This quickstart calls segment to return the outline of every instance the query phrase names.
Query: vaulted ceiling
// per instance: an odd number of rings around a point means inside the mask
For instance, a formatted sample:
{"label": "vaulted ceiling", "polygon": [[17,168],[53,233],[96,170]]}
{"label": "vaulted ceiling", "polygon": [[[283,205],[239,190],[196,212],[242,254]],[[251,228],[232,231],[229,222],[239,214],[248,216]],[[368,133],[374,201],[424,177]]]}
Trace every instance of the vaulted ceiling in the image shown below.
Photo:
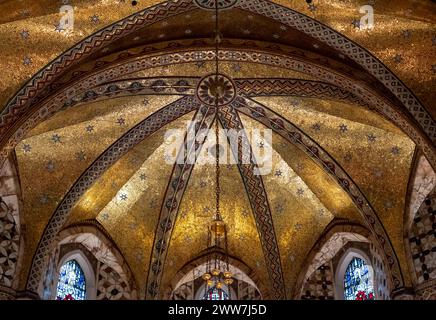
{"label": "vaulted ceiling", "polygon": [[[405,286],[410,282],[403,237],[403,221],[408,183],[415,151],[422,147],[430,162],[436,157],[432,144],[434,125],[434,66],[431,60],[435,42],[434,17],[430,14],[435,4],[419,1],[375,1],[376,27],[372,30],[360,30],[351,24],[359,15],[360,1],[315,1],[311,11],[305,1],[272,1],[320,21],[365,48],[403,81],[429,115],[427,133],[404,107],[400,96],[385,86],[358,61],[302,30],[243,8],[223,9],[220,20],[223,37],[220,71],[234,81],[238,96],[221,114],[220,125],[225,128],[242,126],[246,130],[273,128],[271,173],[261,177],[249,176],[243,166],[222,165],[222,217],[229,226],[229,252],[255,270],[269,297],[291,296],[307,255],[327,226],[336,218],[364,225],[375,219],[374,230],[384,235],[401,269],[397,275]],[[211,126],[214,120],[203,114],[195,91],[200,78],[214,72],[213,53],[213,13],[200,9],[189,1],[183,0],[166,12],[166,5],[149,22],[104,45],[93,42],[93,49],[50,80],[24,112],[11,121],[3,117],[2,147],[16,153],[23,198],[22,218],[26,226],[26,253],[21,274],[21,286],[29,288],[29,276],[51,224],[60,212],[69,212],[62,221],[62,228],[85,221],[99,222],[114,241],[125,258],[143,295],[148,295],[154,272],[161,290],[168,288],[177,272],[207,247],[206,228],[214,213],[214,166],[206,165],[180,169],[163,161],[168,143],[165,134],[170,128],[186,131],[188,121],[203,116]],[[132,7],[130,1],[87,1],[74,1],[75,19],[73,32],[56,31],[59,5],[49,1],[16,2],[4,1],[1,5],[0,32],[1,44],[0,105],[5,107],[9,100],[35,73],[68,48],[111,23],[159,3],[145,0]],[[166,213],[170,218],[171,229],[163,257],[156,266],[156,248]],[[176,213],[164,211],[168,198],[178,203]],[[263,139],[249,136],[247,140],[253,147],[265,143]],[[170,194],[174,183],[182,184],[183,190]],[[256,203],[254,194],[264,196],[262,204]],[[270,216],[270,226],[263,220]],[[267,244],[277,249],[266,250]],[[273,235],[273,242],[264,240]]]}

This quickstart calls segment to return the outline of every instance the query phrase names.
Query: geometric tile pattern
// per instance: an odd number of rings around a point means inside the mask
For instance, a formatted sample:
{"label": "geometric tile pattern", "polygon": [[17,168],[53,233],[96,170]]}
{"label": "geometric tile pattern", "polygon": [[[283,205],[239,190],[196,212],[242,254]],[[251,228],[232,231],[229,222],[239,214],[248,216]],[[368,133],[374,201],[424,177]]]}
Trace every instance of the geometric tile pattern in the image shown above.
{"label": "geometric tile pattern", "polygon": [[336,232],[325,242],[315,255],[310,265],[307,270],[306,274],[306,278],[310,276],[316,269],[332,260],[341,249],[349,242],[354,241],[365,242],[369,241],[365,237],[361,235],[356,233],[346,232]]}
{"label": "geometric tile pattern", "polygon": [[194,288],[194,283],[192,280],[191,282],[185,283],[181,285],[172,292],[171,300],[194,300],[195,295]]}
{"label": "geometric tile pattern", "polygon": [[274,96],[281,95],[288,96],[311,97],[315,97],[321,99],[331,99],[349,102],[363,106],[369,107],[368,103],[348,91],[328,83],[316,81],[297,79],[287,79],[283,78],[277,79],[268,78],[264,79],[260,78],[254,79],[235,79],[234,81],[240,94],[247,97],[254,96]]}
{"label": "geometric tile pattern", "polygon": [[14,281],[19,265],[18,258],[21,232],[20,225],[20,186],[17,171],[13,157],[7,159],[0,169],[0,286],[7,287],[14,287]]}
{"label": "geometric tile pattern", "polygon": [[129,286],[127,282],[112,268],[104,263],[100,262],[98,273],[97,290],[97,300],[131,300],[131,291]]}
{"label": "geometric tile pattern", "polygon": [[417,292],[416,296],[416,300],[436,300],[436,283],[433,283],[433,286],[426,288]]}
{"label": "geometric tile pattern", "polygon": [[[116,24],[110,26],[84,40],[58,58],[35,76],[29,82],[8,104],[0,116],[0,132],[3,138],[1,142],[5,148],[13,148],[12,144],[3,134],[24,114],[31,111],[46,96],[51,93],[50,86],[69,68],[96,51],[128,34],[164,18],[192,10],[196,7],[191,0],[180,0],[176,2],[166,2],[137,13]],[[361,47],[329,28],[306,16],[287,8],[277,5],[265,0],[240,0],[236,6],[248,11],[269,17],[310,35],[343,53],[358,63],[377,79],[398,98],[425,133],[428,138],[434,142],[436,138],[436,126],[434,121],[413,95],[382,63]],[[35,292],[39,282],[44,262],[44,258],[50,249],[50,244],[67,217],[59,212],[67,212],[77,200],[83,187],[95,178],[86,172],[84,177],[90,181],[80,181],[81,185],[74,185],[70,191],[77,192],[69,198],[64,198],[65,202],[61,203],[45,231],[32,264],[32,269],[28,281],[28,287]],[[397,113],[385,107],[380,107],[385,114],[406,132],[421,147],[431,163],[435,163],[433,156],[434,147],[425,142],[419,134]],[[377,219],[369,225],[376,234],[379,241],[388,252],[391,271],[395,277],[394,282],[395,288],[402,283],[400,271],[395,269],[396,261],[395,256],[390,248],[390,241],[383,235]],[[248,58],[252,61],[274,64],[277,60],[271,55],[264,55],[257,53],[252,53]],[[358,197],[352,197],[364,213],[367,220],[373,219],[371,214],[372,209],[367,207],[364,200]],[[21,128],[13,133],[15,139],[19,139],[23,132]],[[227,51],[219,54],[228,55],[242,55],[238,52]],[[280,63],[289,68],[288,62],[284,58]],[[192,55],[189,59],[198,60],[198,55]],[[347,180],[340,180],[342,184],[351,182]],[[342,185],[347,189],[351,189],[350,185]],[[361,97],[355,91],[350,90],[355,95]],[[43,110],[38,115],[44,116]],[[312,70],[319,71],[311,65]],[[322,79],[327,77],[324,69],[324,75]],[[34,271],[40,275],[35,277]],[[138,66],[144,68],[138,61]],[[295,67],[299,69],[301,65]],[[327,170],[331,170],[327,165]],[[32,122],[29,126],[36,123]]]}
{"label": "geometric tile pattern", "polygon": [[66,70],[89,56],[93,53],[129,34],[163,19],[185,12],[190,11],[196,8],[192,0],[180,0],[176,2],[171,1],[162,3],[143,10],[120,21],[111,25],[83,40],[78,44],[64,53],[52,62],[44,69],[38,73],[15,95],[2,112],[0,118],[0,132],[4,132],[4,129],[18,118],[23,112],[27,111],[31,104],[42,100],[42,96],[52,93],[53,87],[49,86]]}
{"label": "geometric tile pattern", "polygon": [[215,118],[215,107],[201,106],[196,113],[185,136],[184,141],[178,153],[168,185],[163,200],[159,220],[157,226],[150,260],[148,276],[146,288],[146,297],[150,300],[158,298],[159,291],[166,259],[173,229],[178,213],[179,207],[181,202],[197,157],[200,152]]}
{"label": "geometric tile pattern", "polygon": [[[401,115],[386,108],[382,111],[390,113],[387,117],[402,128],[407,127],[405,131],[423,150],[432,164],[436,164],[436,159],[432,156],[435,147],[428,141],[436,142],[436,124],[429,114],[405,85],[376,58],[367,51],[361,47],[332,29],[307,16],[266,0],[241,0],[236,3],[236,7],[250,12],[268,17],[296,29],[329,45],[355,61],[381,82],[386,88],[392,92],[421,127],[426,136],[423,136],[413,128],[409,128],[406,120]],[[15,137],[3,134],[17,119],[49,94],[56,90],[55,82],[61,74],[93,53],[129,34],[139,29],[169,17],[194,10],[196,6],[192,0],[180,0],[176,2],[169,1],[146,9],[124,19],[117,23],[107,27],[79,43],[56,59],[34,77],[14,96],[0,115],[0,130],[1,162],[14,146],[14,142],[9,139],[16,140],[23,136],[22,128],[15,127],[11,132]],[[361,91],[367,90],[362,87]],[[98,84],[94,83],[90,86]]]}
{"label": "geometric tile pattern", "polygon": [[10,208],[0,197],[0,286],[11,287],[14,278],[17,265],[19,246],[19,231],[15,222],[13,214]]}
{"label": "geometric tile pattern", "polygon": [[366,50],[332,29],[305,15],[266,0],[239,0],[236,7],[271,18],[282,23],[305,33],[316,39],[317,39],[338,50],[359,64],[375,77],[401,101],[408,111],[415,119],[433,143],[436,143],[436,123],[430,115],[406,86],[375,57]]}
{"label": "geometric tile pattern", "polygon": [[55,243],[54,238],[62,228],[68,218],[72,208],[75,204],[91,185],[112,165],[131,149],[150,135],[169,123],[199,107],[192,97],[187,96],[172,103],[157,111],[139,123],[110,146],[106,151],[102,153],[92,165],[81,175],[71,188],[59,205],[49,221],[45,229],[32,261],[32,266],[28,277],[27,288],[30,291],[37,292],[43,271],[46,266],[46,260]]}
{"label": "geometric tile pattern", "polygon": [[413,181],[411,183],[412,188],[410,192],[410,198],[408,214],[408,221],[405,225],[409,226],[422,203],[426,200],[425,199],[429,194],[436,186],[436,173],[424,155],[420,154],[416,158],[414,168],[411,175],[413,177]]}
{"label": "geometric tile pattern", "polygon": [[[250,142],[247,137],[241,120],[235,109],[230,106],[221,106],[219,110],[220,120],[224,129],[229,130],[228,139],[235,142],[239,134],[238,145],[238,150],[233,150],[235,159],[237,159],[238,167],[246,189],[247,191],[259,234],[265,259],[273,290],[274,299],[280,300],[285,299],[285,288],[279,251],[270,208],[266,191],[263,182],[262,176],[256,174],[257,166],[255,160],[251,156],[249,160],[242,157],[252,155]],[[242,152],[246,150],[250,152]]]}
{"label": "geometric tile pattern", "polygon": [[[388,102],[373,92],[373,90],[359,84],[351,78],[332,71],[328,66],[302,61],[294,57],[292,52],[282,51],[278,54],[264,52],[260,53],[242,49],[243,45],[249,48],[250,42],[236,43],[241,48],[230,50],[220,50],[219,54],[223,60],[257,63],[295,70],[308,74],[346,90],[363,101],[402,129],[421,148],[431,164],[436,164],[436,158],[433,145],[413,126],[409,122],[399,111]],[[109,65],[104,69],[95,72],[88,76],[85,81],[81,79],[70,88],[74,93],[82,94],[90,89],[84,84],[90,82],[96,87],[103,79],[108,82],[122,76],[127,68],[131,72],[156,66],[175,64],[187,62],[212,61],[215,54],[213,50],[198,50],[194,51],[188,46],[188,52],[166,53],[159,52],[159,59],[154,56],[135,55],[131,56],[132,61],[125,61],[120,58],[119,64]],[[16,132],[10,132],[10,137],[4,137],[4,141],[0,141],[0,161],[9,153],[22,138],[24,134],[38,123],[64,106],[66,101],[65,94],[61,92],[54,98],[39,106],[39,112],[34,112],[28,120],[24,122]],[[0,133],[2,128],[0,123]]]}
{"label": "geometric tile pattern", "polygon": [[79,103],[87,103],[101,100],[105,98],[110,99],[132,95],[136,96],[141,95],[192,95],[199,79],[184,77],[158,77],[160,78],[127,79],[103,84],[75,95],[66,94],[62,102],[58,100],[57,102],[63,103],[62,110],[66,109]]}
{"label": "geometric tile pattern", "polygon": [[303,288],[303,294],[301,297],[302,300],[334,300],[333,278],[333,274],[332,270],[330,266],[330,262],[327,262],[312,273],[312,274],[306,281]]}
{"label": "geometric tile pattern", "polygon": [[365,197],[358,187],[341,167],[337,163],[332,157],[307,135],[286,119],[272,111],[267,107],[250,99],[238,96],[231,105],[238,111],[258,121],[278,134],[307,154],[312,159],[330,176],[339,183],[338,184],[349,196],[354,203],[383,250],[385,254],[394,288],[398,288],[403,286],[403,281],[400,267],[391,243],[378,217]]}
{"label": "geometric tile pattern", "polygon": [[372,266],[374,270],[374,277],[373,281],[376,300],[390,300],[391,287],[386,274],[386,265],[383,261],[382,254],[371,241],[370,247],[370,251],[371,255],[370,256],[372,260]]}
{"label": "geometric tile pattern", "polygon": [[436,279],[436,188],[427,197],[420,207],[415,216],[410,230],[409,239],[412,257],[418,285],[431,281]]}

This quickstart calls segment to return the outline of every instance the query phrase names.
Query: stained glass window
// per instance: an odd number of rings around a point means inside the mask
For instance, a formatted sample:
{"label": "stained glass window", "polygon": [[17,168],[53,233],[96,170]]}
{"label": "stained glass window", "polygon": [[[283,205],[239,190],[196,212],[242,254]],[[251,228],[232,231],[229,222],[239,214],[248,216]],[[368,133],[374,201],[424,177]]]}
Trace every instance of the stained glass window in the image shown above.
{"label": "stained glass window", "polygon": [[57,286],[57,300],[85,300],[86,292],[86,281],[84,273],[82,269],[76,260],[69,260],[61,267],[59,275],[59,280]]}
{"label": "stained glass window", "polygon": [[203,300],[229,300],[229,296],[228,295],[224,290],[213,287],[207,291],[203,298]]}
{"label": "stained glass window", "polygon": [[349,264],[346,270],[344,278],[344,296],[345,300],[373,300],[374,298],[373,288],[372,281],[367,264],[362,259],[355,257]]}

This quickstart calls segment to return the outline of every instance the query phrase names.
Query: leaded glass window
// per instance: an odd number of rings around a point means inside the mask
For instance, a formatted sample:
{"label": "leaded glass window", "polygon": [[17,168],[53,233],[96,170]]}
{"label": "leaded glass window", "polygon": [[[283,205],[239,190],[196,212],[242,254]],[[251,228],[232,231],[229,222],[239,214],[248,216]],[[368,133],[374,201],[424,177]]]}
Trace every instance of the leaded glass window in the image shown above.
{"label": "leaded glass window", "polygon": [[348,266],[345,273],[344,280],[344,296],[345,300],[374,300],[373,286],[371,277],[368,266],[365,261],[359,258],[355,257],[351,261]]}
{"label": "leaded glass window", "polygon": [[203,300],[229,300],[229,296],[228,295],[224,290],[213,287],[207,291],[203,298]]}
{"label": "leaded glass window", "polygon": [[85,300],[86,294],[86,281],[84,273],[78,262],[75,260],[69,260],[61,267],[59,275],[59,280],[57,286],[57,300]]}

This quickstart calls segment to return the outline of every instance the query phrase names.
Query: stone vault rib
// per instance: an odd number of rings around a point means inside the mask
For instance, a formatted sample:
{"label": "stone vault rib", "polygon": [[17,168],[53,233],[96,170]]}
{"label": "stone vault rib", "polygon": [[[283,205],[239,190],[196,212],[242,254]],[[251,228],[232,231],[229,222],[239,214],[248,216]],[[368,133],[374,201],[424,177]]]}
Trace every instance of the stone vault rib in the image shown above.
{"label": "stone vault rib", "polygon": [[383,250],[390,272],[391,278],[394,288],[398,289],[402,288],[404,284],[400,266],[394,250],[387,234],[383,226],[374,210],[359,188],[341,166],[324,150],[313,140],[300,129],[284,118],[267,107],[251,99],[239,96],[235,100],[232,105],[236,110],[263,124],[278,134],[301,150],[305,153],[330,176],[331,176],[348,195],[354,203]]}
{"label": "stone vault rib", "polygon": [[45,267],[48,255],[54,244],[55,237],[62,229],[69,216],[72,208],[80,198],[104,172],[121,158],[125,154],[139,143],[155,132],[169,123],[198,108],[199,106],[193,97],[188,96],[177,100],[152,114],[127,132],[115,142],[95,160],[77,180],[65,196],[50,219],[46,227],[33,257],[32,264],[29,273],[26,286],[27,290],[37,293],[39,284]]}

